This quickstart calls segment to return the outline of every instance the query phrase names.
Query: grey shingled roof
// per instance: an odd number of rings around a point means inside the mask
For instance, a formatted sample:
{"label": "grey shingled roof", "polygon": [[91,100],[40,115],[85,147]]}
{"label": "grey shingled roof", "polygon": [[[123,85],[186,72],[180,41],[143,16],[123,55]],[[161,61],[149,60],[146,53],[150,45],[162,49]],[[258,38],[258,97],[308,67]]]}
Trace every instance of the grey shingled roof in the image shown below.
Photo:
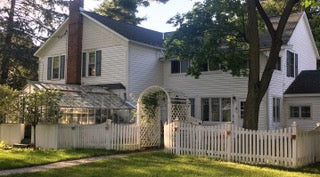
{"label": "grey shingled roof", "polygon": [[[303,14],[303,12],[298,12],[296,13],[292,13],[289,18],[283,33],[282,40],[283,40],[283,44],[287,44],[290,39],[295,28],[300,19]],[[261,34],[260,37],[260,47],[262,48],[271,47],[271,41],[272,43],[271,37],[268,32],[268,34]],[[280,16],[273,16],[275,17],[270,17],[270,19],[275,29],[277,28],[278,23],[280,19]]]}
{"label": "grey shingled roof", "polygon": [[62,94],[62,98],[59,104],[60,107],[69,108],[95,108],[116,109],[134,109],[131,105],[127,103],[113,93],[108,91],[101,87],[97,86],[72,85],[61,84],[43,83],[37,82],[33,82],[29,84],[31,84],[35,87],[39,89],[54,90],[59,90]]}
{"label": "grey shingled roof", "polygon": [[[163,46],[163,38],[174,32],[163,33],[133,25],[118,21],[117,21],[105,16],[102,16],[93,12],[83,11],[82,12],[87,15],[113,30],[126,38],[130,40],[162,48]],[[289,18],[283,34],[283,44],[287,44],[295,28],[303,13],[302,11],[297,13],[292,13]],[[271,37],[268,33],[266,34],[260,34],[260,48],[266,48],[271,47]],[[270,19],[276,29],[280,16],[269,17]]]}
{"label": "grey shingled roof", "polygon": [[112,19],[108,17],[104,16],[91,12],[85,11],[81,11],[85,14],[96,20],[106,26],[123,36],[128,39],[132,41],[138,42],[162,48],[163,46],[163,33],[144,28],[137,26],[118,21]]}
{"label": "grey shingled roof", "polygon": [[308,70],[306,71],[302,71],[288,88],[285,92],[285,94],[313,94],[320,93],[320,71],[314,70]]}

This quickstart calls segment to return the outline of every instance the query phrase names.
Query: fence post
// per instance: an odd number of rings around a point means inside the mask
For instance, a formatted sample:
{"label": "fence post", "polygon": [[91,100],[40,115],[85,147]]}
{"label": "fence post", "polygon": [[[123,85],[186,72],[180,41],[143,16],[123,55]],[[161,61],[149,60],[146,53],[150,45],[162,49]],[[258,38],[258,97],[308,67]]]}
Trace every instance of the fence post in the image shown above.
{"label": "fence post", "polygon": [[298,145],[297,141],[298,135],[297,129],[296,122],[293,122],[291,126],[292,128],[292,135],[291,133],[292,144],[293,148],[292,146],[293,153],[292,151],[293,157],[292,155],[293,161],[293,167],[297,167],[298,163],[297,161],[298,157],[297,159],[298,153],[298,149],[297,145]]}
{"label": "fence post", "polygon": [[226,130],[225,134],[226,132],[227,144],[227,160],[230,161],[231,159],[231,155],[232,139],[232,125],[231,123],[227,123]]}
{"label": "fence post", "polygon": [[179,156],[180,154],[180,144],[181,146],[180,141],[180,127],[181,129],[180,125],[180,121],[176,120],[175,121],[174,134],[176,134],[176,144],[175,142],[176,146],[176,152]]}
{"label": "fence post", "polygon": [[112,149],[112,137],[113,139],[112,134],[112,126],[111,119],[107,119],[106,121],[106,125],[105,129],[106,129],[105,135],[106,139],[105,142],[106,140],[105,148],[109,150],[110,149]]}

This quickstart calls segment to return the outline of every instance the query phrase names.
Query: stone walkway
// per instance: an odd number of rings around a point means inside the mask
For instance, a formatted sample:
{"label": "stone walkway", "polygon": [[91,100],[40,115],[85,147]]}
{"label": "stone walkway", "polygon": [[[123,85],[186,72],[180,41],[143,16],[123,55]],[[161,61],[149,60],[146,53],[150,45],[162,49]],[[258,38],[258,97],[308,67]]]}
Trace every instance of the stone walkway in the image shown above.
{"label": "stone walkway", "polygon": [[18,168],[16,169],[0,170],[0,176],[4,176],[14,174],[29,173],[43,171],[52,169],[56,169],[60,168],[76,166],[77,165],[89,163],[94,162],[101,160],[111,159],[127,157],[127,156],[139,154],[157,152],[155,151],[149,151],[145,152],[140,152],[124,154],[108,155],[104,156],[92,157],[74,160],[70,160],[52,163],[44,165],[40,165],[31,167]]}

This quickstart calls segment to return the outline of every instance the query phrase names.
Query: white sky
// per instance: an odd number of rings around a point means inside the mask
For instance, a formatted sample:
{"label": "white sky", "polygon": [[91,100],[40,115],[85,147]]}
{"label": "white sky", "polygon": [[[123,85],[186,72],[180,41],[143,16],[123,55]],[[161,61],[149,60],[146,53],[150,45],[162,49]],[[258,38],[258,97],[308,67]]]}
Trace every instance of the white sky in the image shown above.
{"label": "white sky", "polygon": [[[138,8],[138,12],[137,16],[142,17],[147,17],[147,20],[143,21],[139,26],[154,30],[161,32],[175,31],[174,30],[176,29],[171,25],[166,23],[170,18],[174,16],[178,13],[183,13],[187,12],[192,9],[193,6],[195,2],[198,2],[203,0],[170,0],[165,4],[155,2],[151,2],[149,7],[142,7]],[[84,9],[87,10],[92,10],[99,5],[102,1],[103,0],[84,0]]]}

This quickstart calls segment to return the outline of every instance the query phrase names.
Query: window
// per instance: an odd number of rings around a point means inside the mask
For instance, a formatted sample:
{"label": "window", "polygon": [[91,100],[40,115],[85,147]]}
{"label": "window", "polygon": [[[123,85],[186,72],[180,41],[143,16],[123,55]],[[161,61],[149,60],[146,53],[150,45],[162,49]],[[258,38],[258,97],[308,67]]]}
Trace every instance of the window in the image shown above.
{"label": "window", "polygon": [[240,118],[243,119],[244,117],[244,111],[245,103],[247,102],[243,101],[240,101]]}
{"label": "window", "polygon": [[215,121],[219,121],[220,119],[220,99],[218,98],[212,98],[211,101],[211,106],[212,104],[211,108],[212,120]]}
{"label": "window", "polygon": [[95,76],[96,68],[96,57],[95,52],[90,52],[89,55],[88,71],[88,76]]}
{"label": "window", "polygon": [[195,99],[193,98],[189,98],[189,99],[191,106],[191,113],[190,113],[192,117],[195,117]]}
{"label": "window", "polygon": [[[88,52],[89,53],[84,52],[82,55],[82,77],[91,76],[101,76],[101,67],[102,51],[100,50],[96,50],[98,51]],[[87,70],[88,72],[85,71]]]}
{"label": "window", "polygon": [[279,57],[276,64],[275,69],[281,71],[281,57]]}
{"label": "window", "polygon": [[53,66],[52,75],[52,79],[59,79],[59,69],[60,63],[58,55],[57,57],[54,57],[53,60]]}
{"label": "window", "polygon": [[47,74],[47,80],[58,79],[64,79],[65,60],[65,55],[60,55],[62,56],[48,57]]}
{"label": "window", "polygon": [[172,61],[171,62],[171,73],[186,73],[188,69],[189,65],[189,61],[186,60],[182,61],[174,60]]}
{"label": "window", "polygon": [[231,121],[231,98],[202,98],[201,104],[202,110],[202,120],[205,121],[225,122],[227,122]]}
{"label": "window", "polygon": [[202,98],[201,100],[202,116],[202,121],[209,121],[209,99],[207,98]]}
{"label": "window", "polygon": [[273,98],[273,122],[280,122],[280,98]]}
{"label": "window", "polygon": [[298,54],[292,53],[294,52],[287,51],[287,77],[296,77],[298,74]]}
{"label": "window", "polygon": [[310,106],[290,106],[290,118],[311,118],[311,110]]}

